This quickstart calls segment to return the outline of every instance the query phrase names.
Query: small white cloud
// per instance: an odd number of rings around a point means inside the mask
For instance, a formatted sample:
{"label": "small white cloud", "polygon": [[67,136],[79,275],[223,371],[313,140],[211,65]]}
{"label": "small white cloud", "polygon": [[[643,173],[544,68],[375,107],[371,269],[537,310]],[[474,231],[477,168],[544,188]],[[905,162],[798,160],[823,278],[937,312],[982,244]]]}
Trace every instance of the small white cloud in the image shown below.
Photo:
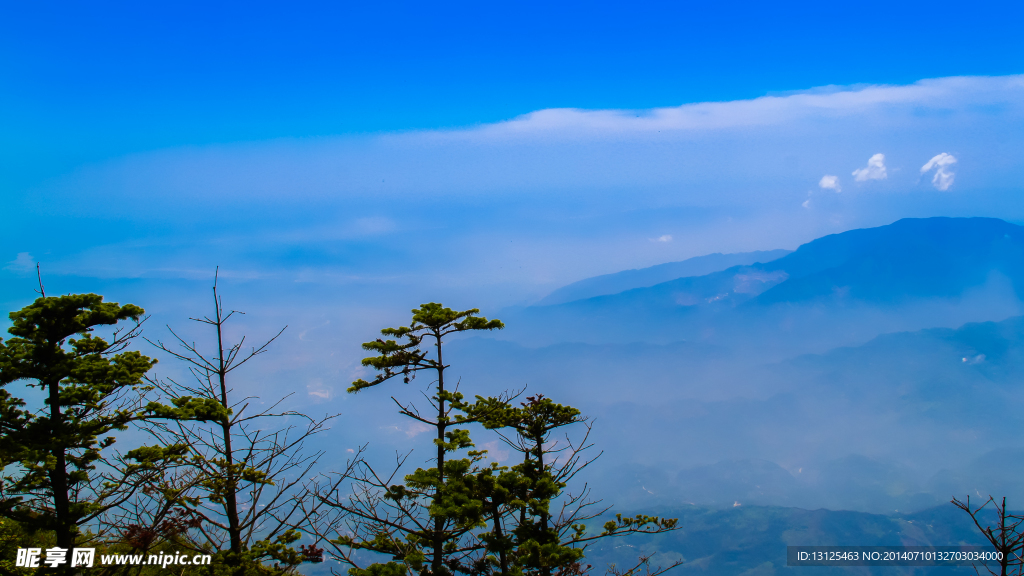
{"label": "small white cloud", "polygon": [[18,273],[27,273],[33,271],[35,267],[34,260],[30,253],[22,252],[17,254],[16,258],[5,265],[3,269]]}
{"label": "small white cloud", "polygon": [[804,209],[805,208],[809,209],[810,205],[810,199],[806,199],[801,205]]}
{"label": "small white cloud", "polygon": [[[832,175],[824,175],[819,182],[819,187],[823,189],[833,190],[837,193],[841,192],[841,188],[838,176]],[[884,166],[883,169],[884,172]]]}
{"label": "small white cloud", "polygon": [[411,438],[416,436],[422,433],[432,430],[433,428],[423,423],[419,422],[412,422],[404,431],[407,437]]}
{"label": "small white cloud", "polygon": [[962,360],[963,363],[972,364],[976,364],[984,362],[986,357],[985,354],[979,354],[973,357],[963,357]]}
{"label": "small white cloud", "polygon": [[663,235],[657,238],[651,238],[650,241],[655,242],[660,242],[664,243],[671,242],[673,238],[671,235]]}
{"label": "small white cloud", "polygon": [[307,385],[307,392],[309,396],[321,400],[327,400],[331,398],[331,389],[323,384],[322,380],[316,379]]}
{"label": "small white cloud", "polygon": [[935,174],[932,181],[935,188],[940,191],[946,191],[950,188],[954,181],[955,173],[940,168]]}
{"label": "small white cloud", "polygon": [[942,168],[953,164],[957,162],[956,158],[947,153],[940,153],[932,158],[932,159],[921,168],[921,173],[923,174],[935,167]]}
{"label": "small white cloud", "polygon": [[486,450],[491,458],[492,459],[497,462],[503,462],[508,460],[510,456],[510,452],[504,443],[496,440],[482,445],[482,448]]}
{"label": "small white cloud", "polygon": [[852,174],[858,182],[870,180],[881,180],[887,178],[887,171],[884,162],[885,158],[883,153],[878,153],[870,157],[866,167],[854,170]]}
{"label": "small white cloud", "polygon": [[952,185],[954,180],[955,174],[949,167],[957,162],[956,158],[947,153],[940,153],[927,162],[920,170],[922,175],[935,168],[935,173],[932,180],[933,185],[937,190],[944,191],[948,190]]}

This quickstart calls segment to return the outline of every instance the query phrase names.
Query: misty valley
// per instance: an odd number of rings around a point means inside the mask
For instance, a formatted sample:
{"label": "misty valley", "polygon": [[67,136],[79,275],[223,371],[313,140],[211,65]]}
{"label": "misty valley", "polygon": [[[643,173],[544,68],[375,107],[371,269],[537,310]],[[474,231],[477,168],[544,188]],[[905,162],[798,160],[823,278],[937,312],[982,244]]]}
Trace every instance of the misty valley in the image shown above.
{"label": "misty valley", "polygon": [[[69,370],[66,382],[82,382],[62,404],[77,419],[104,405],[81,403],[82,389],[102,396],[127,385],[164,395],[153,403],[107,414],[98,430],[133,442],[133,420],[163,445],[117,456],[132,480],[100,483],[116,503],[77,508],[49,501],[51,478],[28,464],[36,451],[52,449],[46,434],[50,420],[22,412],[13,396],[3,396],[6,423],[4,451],[24,468],[6,466],[5,511],[22,524],[7,526],[9,546],[56,533],[56,545],[71,548],[86,535],[114,550],[154,550],[175,544],[214,554],[214,563],[240,574],[267,569],[325,574],[353,565],[353,576],[406,571],[563,574],[608,568],[614,574],[783,574],[802,569],[824,574],[973,573],[971,567],[787,566],[787,546],[960,546],[989,544],[967,513],[950,502],[1006,498],[1005,513],[1024,508],[1024,227],[993,218],[924,218],[826,236],[789,250],[699,256],[685,261],[594,277],[559,288],[532,305],[499,309],[500,321],[430,303],[414,310],[413,324],[387,330],[362,346],[368,352],[341,415],[305,416],[312,406],[265,407],[262,395],[231,402],[230,372],[267,350],[281,332],[249,351],[222,343],[222,326],[235,315],[218,297],[214,315],[198,317],[199,324],[217,328],[212,356],[175,331],[175,341],[150,340],[162,357],[189,362],[199,388],[144,375],[156,362],[134,352],[113,356],[111,377]],[[87,334],[92,326],[142,318],[143,310],[104,302],[98,295],[43,298],[13,315],[2,367],[7,388],[42,402],[18,382],[51,374],[26,361],[54,328],[39,319],[79,308],[86,315],[66,316],[68,334]],[[408,528],[438,516],[437,468],[412,470],[426,463],[434,428],[437,461],[452,458],[445,483],[459,479],[490,512],[477,518],[453,503],[435,528]],[[68,340],[80,360],[125,349],[142,324],[112,338]],[[109,446],[84,437],[69,463],[113,462]],[[283,418],[302,441],[283,441],[261,418]],[[226,437],[250,444],[237,464],[217,456],[238,451],[220,443]],[[983,526],[999,521],[998,507],[983,507],[975,516]],[[434,561],[425,551],[430,534],[445,534]],[[390,481],[371,462],[398,458]],[[75,527],[45,520],[79,509]],[[238,517],[222,527],[226,536],[205,535],[218,518]],[[543,544],[549,522],[567,540]],[[478,559],[442,561],[441,549]],[[538,502],[570,502],[559,514]],[[389,394],[367,389],[393,379]],[[574,502],[594,502],[563,517]],[[263,489],[280,495],[261,505]],[[540,561],[523,551],[541,545]],[[420,502],[420,513],[400,503]]]}
{"label": "misty valley", "polygon": [[463,341],[452,347],[469,378],[511,388],[522,381],[594,417],[594,442],[604,453],[591,470],[594,487],[609,501],[630,509],[658,508],[665,515],[682,517],[682,532],[659,536],[659,550],[679,552],[689,560],[703,559],[692,573],[769,574],[785,569],[784,545],[819,543],[950,544],[981,541],[968,516],[948,503],[952,497],[1007,497],[1010,508],[1024,509],[1024,442],[1019,438],[1024,415],[1024,228],[998,219],[905,219],[883,227],[850,231],[814,240],[791,252],[714,255],[672,265],[681,270],[692,264],[700,273],[666,280],[657,267],[594,278],[565,287],[533,306],[501,311],[508,328],[496,336]]}

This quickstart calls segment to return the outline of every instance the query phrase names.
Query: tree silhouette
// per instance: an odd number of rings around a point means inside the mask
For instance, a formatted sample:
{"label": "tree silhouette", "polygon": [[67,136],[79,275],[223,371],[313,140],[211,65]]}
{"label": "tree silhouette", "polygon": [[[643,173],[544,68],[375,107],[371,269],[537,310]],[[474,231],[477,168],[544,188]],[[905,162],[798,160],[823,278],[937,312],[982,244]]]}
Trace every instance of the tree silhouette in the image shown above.
{"label": "tree silhouette", "polygon": [[[495,398],[480,398],[467,409],[470,414],[481,415],[484,426],[498,431],[502,440],[522,456],[523,462],[510,468],[493,466],[505,477],[506,489],[497,490],[492,507],[491,534],[483,536],[501,574],[534,574],[543,576],[584,572],[590,568],[581,565],[587,545],[595,540],[635,533],[658,533],[675,529],[678,520],[640,514],[634,517],[616,515],[616,519],[607,521],[600,532],[589,534],[586,523],[606,514],[611,508],[589,498],[590,490],[586,484],[576,492],[564,492],[570,481],[601,454],[585,460],[584,452],[593,446],[588,443],[591,425],[578,409],[560,404],[538,393],[516,407]],[[575,442],[567,433],[561,440],[552,439],[552,432],[576,424],[582,424],[585,433]],[[642,566],[651,574],[658,574],[677,565],[651,568],[647,558],[642,558],[630,574]],[[513,502],[511,513],[499,514],[498,500]]]}
{"label": "tree silhouette", "polygon": [[[319,489],[320,500],[336,513],[322,517],[316,533],[330,544],[336,557],[351,565],[351,576],[447,575],[457,573],[474,575],[581,574],[590,569],[580,563],[587,541],[627,533],[674,530],[675,520],[641,516],[608,522],[601,533],[589,536],[584,522],[608,511],[587,500],[586,486],[578,495],[563,494],[569,480],[588,463],[582,460],[590,428],[577,410],[536,395],[516,408],[510,405],[514,393],[468,401],[462,393],[445,385],[444,337],[461,332],[502,329],[502,322],[478,317],[479,310],[456,311],[431,302],[413,310],[410,326],[384,329],[381,335],[394,337],[365,343],[362,348],[379,354],[364,359],[362,364],[379,371],[373,381],[357,380],[348,391],[356,393],[400,376],[407,384],[424,370],[433,377],[429,385],[430,415],[391,396],[401,414],[435,429],[433,467],[400,474],[410,454],[398,455],[394,467],[384,474],[364,461],[361,450],[344,473],[339,473]],[[523,455],[523,462],[510,467],[485,462],[486,451],[476,450],[466,426],[474,423],[505,432],[501,437]],[[557,445],[550,440],[554,430],[582,422],[587,432],[580,441]],[[558,500],[560,508],[555,514],[551,506]],[[360,552],[371,552],[369,564]]]}
{"label": "tree silhouette", "polygon": [[[379,372],[373,381],[356,380],[348,390],[353,393],[379,385],[398,376],[408,383],[424,370],[433,374],[432,395],[427,398],[432,412],[424,415],[415,405],[402,403],[392,396],[401,414],[435,429],[435,466],[428,469],[419,468],[404,478],[406,484],[398,484],[395,479],[406,457],[400,457],[394,470],[388,474],[381,474],[361,460],[355,462],[350,475],[341,474],[321,492],[321,501],[341,513],[344,520],[336,516],[326,523],[328,532],[343,520],[349,533],[333,539],[335,552],[355,567],[352,574],[405,573],[407,568],[425,574],[442,575],[464,571],[469,555],[480,546],[469,534],[480,525],[482,511],[473,497],[474,475],[483,453],[471,450],[462,459],[451,456],[474,447],[467,430],[454,427],[475,421],[462,413],[463,394],[445,387],[444,337],[461,332],[503,329],[502,322],[477,316],[479,310],[456,311],[430,302],[412,311],[412,322],[406,327],[382,329],[382,335],[396,338],[363,343],[363,349],[380,354],[361,361]],[[359,549],[386,554],[403,563],[373,564],[363,571],[351,553]],[[343,482],[352,479],[357,485],[349,496],[340,493]]]}
{"label": "tree silhouette", "polygon": [[[225,342],[224,326],[240,311],[225,311],[215,278],[213,289],[213,315],[191,319],[212,329],[216,338],[210,352],[201,351],[200,346],[171,330],[176,346],[154,343],[161,350],[186,363],[195,382],[189,384],[168,379],[155,384],[172,405],[152,403],[146,407],[150,415],[163,420],[149,423],[148,429],[163,446],[184,446],[187,453],[163,479],[150,485],[147,493],[157,498],[140,504],[132,519],[145,518],[150,531],[179,509],[196,525],[178,533],[194,551],[212,551],[238,575],[259,567],[260,562],[272,561],[285,571],[310,558],[294,545],[302,528],[316,508],[304,483],[323,452],[304,454],[304,444],[311,436],[323,432],[333,416],[315,419],[296,411],[278,409],[287,396],[265,408],[255,409],[252,396],[236,393],[228,376],[268,349],[284,329],[261,344],[245,350],[245,336],[232,345]],[[302,424],[274,425],[275,420],[298,421]],[[131,525],[126,516],[121,524]]]}
{"label": "tree silhouette", "polygon": [[[130,464],[130,458],[103,453],[115,443],[114,432],[126,430],[130,422],[143,419],[140,409],[145,388],[143,378],[156,361],[126,347],[139,335],[144,310],[136,305],[106,302],[97,294],[78,294],[55,297],[41,296],[30,305],[10,314],[12,338],[0,343],[0,387],[19,380],[43,391],[42,406],[34,406],[0,389],[0,455],[5,474],[0,479],[4,515],[10,515],[29,530],[53,530],[58,548],[69,550],[78,543],[82,528],[131,498],[146,479],[154,474],[153,464],[161,458],[149,458],[146,465]],[[98,327],[117,325],[125,321],[134,322],[127,327],[115,327],[108,340],[93,334]],[[126,456],[139,456],[139,451],[131,451]]]}
{"label": "tree silhouette", "polygon": [[[1010,514],[1007,509],[1005,496],[998,502],[991,496],[979,506],[971,506],[969,495],[963,502],[953,497],[951,503],[968,513],[976,527],[990,543],[997,552],[1001,553],[998,573],[985,565],[986,570],[991,574],[1001,576],[1019,575],[1024,574],[1024,534],[1020,529],[1024,521],[1024,517]],[[981,512],[991,504],[996,514],[996,525],[982,525]]]}

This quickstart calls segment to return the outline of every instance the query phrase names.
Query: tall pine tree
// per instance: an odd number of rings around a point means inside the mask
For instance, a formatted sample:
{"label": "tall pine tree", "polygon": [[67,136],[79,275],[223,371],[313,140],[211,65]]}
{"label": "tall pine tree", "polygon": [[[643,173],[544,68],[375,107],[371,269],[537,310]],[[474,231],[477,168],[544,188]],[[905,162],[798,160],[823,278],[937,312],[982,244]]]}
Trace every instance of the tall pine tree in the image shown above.
{"label": "tall pine tree", "polygon": [[[126,430],[130,422],[142,418],[139,410],[144,376],[156,361],[126,347],[138,335],[144,310],[136,305],[106,302],[97,294],[78,294],[55,297],[40,297],[29,306],[10,314],[12,338],[0,343],[0,387],[19,381],[41,390],[40,405],[32,406],[4,390],[0,396],[0,412],[4,416],[0,452],[10,473],[2,478],[6,512],[30,530],[52,530],[58,547],[69,550],[78,544],[82,528],[131,497],[139,486],[143,467],[129,467],[116,472],[105,465],[115,458],[103,452],[115,443],[114,432]],[[128,327],[115,327],[108,339],[93,334],[98,327],[116,325],[128,321]]]}
{"label": "tall pine tree", "polygon": [[[363,364],[379,372],[372,381],[356,380],[349,389],[352,394],[400,377],[406,384],[423,371],[431,377],[430,412],[423,412],[415,406],[396,401],[402,414],[434,430],[434,467],[418,469],[404,478],[405,483],[394,482],[394,473],[382,474],[362,462],[353,477],[342,476],[321,494],[323,501],[342,513],[348,534],[337,537],[333,542],[338,553],[354,566],[352,575],[403,574],[409,571],[438,576],[467,571],[467,563],[481,545],[471,533],[481,525],[483,510],[475,492],[477,465],[483,453],[471,450],[460,458],[455,454],[473,448],[467,429],[459,427],[474,421],[463,414],[463,395],[446,382],[444,338],[457,333],[503,329],[502,322],[481,317],[477,309],[456,311],[436,303],[427,303],[412,311],[412,321],[408,326],[381,330],[382,335],[393,339],[379,339],[363,344],[364,349],[379,354],[363,360]],[[387,554],[396,561],[361,568],[351,552],[361,550]],[[351,497],[340,493],[341,486],[350,478],[355,481]]]}
{"label": "tall pine tree", "polygon": [[[502,329],[502,322],[479,317],[476,309],[459,312],[432,302],[414,310],[410,326],[381,330],[386,338],[364,343],[363,348],[378,354],[362,361],[379,372],[373,381],[357,380],[348,391],[358,392],[399,377],[408,383],[422,371],[430,375],[430,413],[393,398],[401,414],[434,429],[435,466],[400,476],[406,457],[400,457],[396,468],[383,473],[358,457],[346,473],[337,474],[320,492],[320,499],[338,513],[322,522],[317,534],[329,541],[339,559],[352,565],[351,576],[449,575],[455,573],[480,576],[498,573],[504,576],[571,574],[587,571],[580,562],[588,541],[628,533],[674,530],[676,520],[642,516],[610,520],[598,534],[588,535],[585,523],[608,510],[586,499],[587,489],[576,495],[564,494],[568,481],[583,467],[582,452],[588,447],[586,433],[581,441],[558,445],[550,438],[556,429],[585,421],[577,410],[537,395],[513,408],[508,395],[486,398],[477,395],[472,403],[445,381],[444,342],[447,336],[461,332]],[[484,462],[486,451],[476,450],[465,426],[473,422],[501,432],[506,442],[522,454],[523,461],[512,466]]]}

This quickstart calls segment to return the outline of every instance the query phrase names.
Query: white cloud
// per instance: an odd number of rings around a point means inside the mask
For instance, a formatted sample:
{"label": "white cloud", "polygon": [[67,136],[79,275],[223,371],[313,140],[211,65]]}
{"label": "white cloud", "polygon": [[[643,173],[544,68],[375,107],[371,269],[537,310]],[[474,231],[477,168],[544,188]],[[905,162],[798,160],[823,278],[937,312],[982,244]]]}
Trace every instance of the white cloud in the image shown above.
{"label": "white cloud", "polygon": [[882,180],[887,178],[887,171],[884,163],[885,157],[881,152],[870,157],[866,167],[854,170],[852,174],[858,182],[870,180]]}
{"label": "white cloud", "polygon": [[508,460],[510,456],[510,451],[507,447],[507,445],[500,441],[497,440],[485,443],[481,447],[487,451],[490,458],[497,462],[503,462]]}
{"label": "white cloud", "polygon": [[802,207],[807,208],[809,209],[810,205],[810,199],[806,199],[801,205]]}
{"label": "white cloud", "polygon": [[416,436],[422,433],[432,430],[433,428],[423,423],[419,422],[413,422],[407,426],[407,427],[404,431],[407,437],[411,438]]}
{"label": "white cloud", "polygon": [[653,132],[669,130],[699,130],[787,124],[801,118],[814,117],[836,118],[873,112],[883,107],[912,106],[950,106],[965,100],[990,102],[1003,101],[1007,92],[1020,92],[1024,75],[989,77],[953,77],[921,80],[909,85],[882,85],[858,86],[827,91],[813,90],[778,96],[767,96],[746,100],[692,103],[679,106],[638,110],[590,110],[571,108],[559,108],[538,110],[507,121],[484,125],[474,129],[437,132],[446,136],[459,136],[466,133],[509,136],[541,133],[564,134],[581,131],[621,134],[628,132]]}
{"label": "white cloud", "polygon": [[307,385],[307,393],[309,397],[320,400],[329,400],[332,396],[332,390],[323,383],[321,379],[314,379],[311,383]]}
{"label": "white cloud", "polygon": [[[138,218],[140,237],[115,244],[97,239],[66,259],[84,274],[132,275],[202,263],[204,277],[216,262],[234,262],[270,276],[356,287],[411,286],[428,271],[418,251],[436,246],[444,266],[430,271],[433,290],[474,290],[507,303],[481,286],[520,286],[540,293],[580,278],[637,266],[635,246],[623,239],[646,239],[666,222],[693,216],[695,226],[672,226],[672,240],[652,252],[675,247],[678,257],[699,255],[701,251],[741,251],[781,246],[792,247],[823,234],[945,209],[915,203],[935,201],[928,194],[893,200],[869,193],[834,203],[865,183],[838,177],[843,193],[817,187],[812,175],[854,163],[870,150],[884,151],[887,160],[922,158],[921,150],[936,152],[936,133],[972,159],[972,193],[985,196],[985,212],[1019,220],[1024,210],[1012,186],[1024,180],[1024,164],[1007,161],[1005,150],[1024,149],[1024,76],[928,79],[908,86],[876,86],[647,110],[548,110],[503,122],[451,129],[195,146],[126,156],[50,178],[37,192],[57,214],[67,212],[95,218]],[[916,177],[900,174],[893,165],[893,179],[911,186]],[[171,253],[160,235],[183,239]],[[143,202],[138,214],[125,212],[130,200]],[[797,211],[808,189],[815,191],[808,206]],[[231,211],[231,207],[251,206],[252,212]],[[591,225],[594,236],[579,235]]]}
{"label": "white cloud", "polygon": [[671,235],[665,235],[661,236],[657,238],[651,238],[650,241],[655,242],[659,242],[664,243],[671,242],[673,238]]}
{"label": "white cloud", "polygon": [[941,191],[947,191],[952,185],[954,180],[955,174],[949,167],[957,162],[956,158],[947,153],[940,153],[927,162],[920,170],[922,175],[935,168],[935,173],[933,177],[932,182],[935,188]]}
{"label": "white cloud", "polygon": [[[477,195],[498,192],[520,195],[533,190],[581,190],[654,187],[708,193],[714,188],[734,187],[726,181],[747,182],[753,171],[760,179],[790,175],[783,161],[756,168],[757,159],[790,154],[810,161],[826,152],[842,157],[865,146],[886,146],[893,154],[906,155],[927,134],[940,130],[969,150],[980,134],[1013,134],[1024,109],[1024,76],[961,77],[924,80],[910,85],[856,87],[828,93],[812,92],[725,102],[707,102],[644,110],[547,109],[501,122],[469,127],[360,136],[344,136],[172,149],[133,156],[83,170],[54,183],[67,188],[68,200],[99,211],[96,199],[136,198],[145,189],[148,202],[166,198],[171,206],[183,206],[182,197],[207,203],[276,198],[292,203],[307,199],[393,198],[397,195]],[[343,227],[355,234],[385,234],[392,224],[385,220],[370,220]],[[728,142],[732,162],[710,153]],[[893,138],[888,126],[901,126],[900,138]],[[370,218],[395,218],[383,210]],[[1002,111],[997,114],[978,113],[988,109]]]}
{"label": "white cloud", "polygon": [[17,254],[16,258],[13,260],[8,262],[4,267],[5,270],[9,270],[18,273],[25,273],[33,271],[35,268],[35,263],[33,258],[29,252],[22,252]]}
{"label": "white cloud", "polygon": [[955,175],[953,172],[940,168],[933,177],[933,184],[937,190],[946,191],[950,188],[953,183]]}
{"label": "white cloud", "polygon": [[819,187],[823,189],[828,189],[833,190],[838,193],[841,192],[841,187],[839,181],[838,176],[832,175],[824,175],[819,182]]}
{"label": "white cloud", "polygon": [[940,153],[932,158],[932,159],[921,168],[921,173],[923,174],[935,167],[939,167],[940,168],[948,166],[957,162],[956,158],[947,153]]}

